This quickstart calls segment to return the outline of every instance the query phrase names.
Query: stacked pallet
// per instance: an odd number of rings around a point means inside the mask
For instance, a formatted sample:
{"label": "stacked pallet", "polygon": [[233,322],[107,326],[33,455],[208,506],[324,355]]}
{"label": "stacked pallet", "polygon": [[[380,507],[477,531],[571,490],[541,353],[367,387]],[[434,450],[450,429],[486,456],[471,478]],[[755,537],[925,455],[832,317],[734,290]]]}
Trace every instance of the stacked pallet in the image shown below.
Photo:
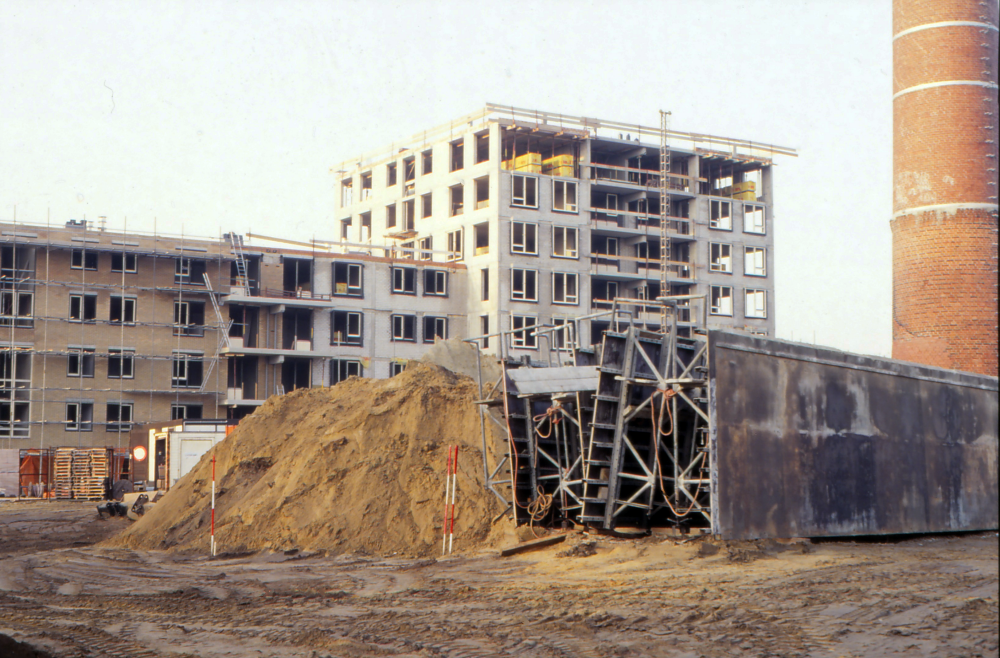
{"label": "stacked pallet", "polygon": [[70,448],[56,448],[53,467],[54,471],[53,486],[53,490],[56,498],[63,499],[72,498],[72,466],[74,449]]}
{"label": "stacked pallet", "polygon": [[104,495],[104,481],[109,472],[107,450],[103,448],[73,450],[72,474],[73,472],[72,491],[73,498],[80,499],[101,499]]}

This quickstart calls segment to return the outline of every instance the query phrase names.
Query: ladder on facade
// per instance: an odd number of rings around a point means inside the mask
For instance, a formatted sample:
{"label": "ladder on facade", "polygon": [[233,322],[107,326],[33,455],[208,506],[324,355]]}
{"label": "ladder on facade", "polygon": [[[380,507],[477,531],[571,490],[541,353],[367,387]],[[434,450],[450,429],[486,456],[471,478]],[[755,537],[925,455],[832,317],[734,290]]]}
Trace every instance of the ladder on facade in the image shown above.
{"label": "ladder on facade", "polygon": [[[667,231],[668,221],[670,214],[669,180],[671,166],[670,151],[668,145],[669,122],[670,112],[660,110],[660,175],[659,179],[660,209],[660,296],[666,296],[670,295],[668,280],[668,266],[671,260],[670,238]],[[661,308],[660,317],[660,331],[666,331],[668,310],[664,304]]]}
{"label": "ladder on facade", "polygon": [[226,236],[232,248],[235,258],[235,264],[237,276],[237,284],[241,288],[243,296],[250,297],[250,291],[247,262],[242,247],[243,237],[233,232],[229,232]]}
{"label": "ladder on facade", "polygon": [[214,358],[209,361],[209,366],[202,379],[202,383],[199,392],[203,392],[219,357],[222,349],[230,347],[229,332],[233,320],[225,321],[221,312],[221,309],[207,273],[202,275],[212,305],[218,322],[219,330],[220,334]]}

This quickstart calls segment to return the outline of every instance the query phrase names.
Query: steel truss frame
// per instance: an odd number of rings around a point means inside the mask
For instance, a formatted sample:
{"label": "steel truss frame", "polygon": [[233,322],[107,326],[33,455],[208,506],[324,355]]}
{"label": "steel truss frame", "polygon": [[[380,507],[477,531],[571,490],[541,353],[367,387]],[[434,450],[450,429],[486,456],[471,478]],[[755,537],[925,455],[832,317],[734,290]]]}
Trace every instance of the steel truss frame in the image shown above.
{"label": "steel truss frame", "polygon": [[679,337],[675,323],[667,334],[655,334],[631,326],[625,333],[606,332],[585,477],[585,509],[579,520],[611,529],[628,519],[632,524],[647,525],[655,515],[671,525],[711,527],[711,461],[709,441],[711,420],[708,414],[707,341],[702,337]]}

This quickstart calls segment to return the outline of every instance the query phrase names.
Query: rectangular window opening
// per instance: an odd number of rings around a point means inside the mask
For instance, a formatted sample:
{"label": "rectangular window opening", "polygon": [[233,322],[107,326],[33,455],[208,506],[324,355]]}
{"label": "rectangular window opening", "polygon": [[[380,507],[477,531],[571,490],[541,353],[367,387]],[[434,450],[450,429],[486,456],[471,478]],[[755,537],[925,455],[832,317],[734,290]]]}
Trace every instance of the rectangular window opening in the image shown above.
{"label": "rectangular window opening", "polygon": [[464,144],[464,139],[460,139],[450,144],[451,160],[450,172],[454,172],[464,168],[464,154],[463,150]]}
{"label": "rectangular window opening", "polygon": [[731,245],[720,243],[710,243],[710,271],[726,273],[732,273]]}
{"label": "rectangular window opening", "polygon": [[732,224],[731,209],[732,205],[731,201],[713,200],[710,202],[711,210],[709,228],[724,230],[732,230]]}
{"label": "rectangular window opening", "polygon": [[392,289],[393,294],[399,294],[416,295],[416,281],[417,269],[412,267],[392,267],[393,282]]}
{"label": "rectangular window opening", "polygon": [[577,199],[577,183],[569,181],[555,180],[553,183],[553,209],[557,211],[566,212],[577,212],[578,208]]}
{"label": "rectangular window opening", "polygon": [[333,263],[333,288],[332,293],[336,296],[344,296],[363,297],[362,282],[362,265],[354,263]]}
{"label": "rectangular window opening", "polygon": [[710,313],[716,315],[733,316],[732,293],[732,286],[717,286],[713,285],[711,288]]}
{"label": "rectangular window opening", "polygon": [[574,259],[578,258],[578,229],[576,228],[561,226],[553,226],[553,249],[552,256],[560,258],[569,258]]}
{"label": "rectangular window opening", "polygon": [[538,180],[536,177],[514,174],[512,176],[512,184],[513,188],[511,205],[519,207],[538,208]]}
{"label": "rectangular window opening", "polygon": [[511,299],[517,301],[537,301],[537,271],[517,268],[511,268]]}
{"label": "rectangular window opening", "polygon": [[117,253],[111,253],[111,271],[119,273],[137,273],[137,258],[136,254]]}
{"label": "rectangular window opening", "polygon": [[553,272],[552,276],[553,284],[552,301],[556,304],[561,304],[574,305],[578,304],[578,275],[574,273]]}
{"label": "rectangular window opening", "polygon": [[537,255],[537,224],[522,222],[511,222],[511,253]]}
{"label": "rectangular window opening", "polygon": [[444,317],[423,316],[423,343],[433,343],[437,340],[447,340],[448,336],[448,320]]}
{"label": "rectangular window opening", "polygon": [[399,342],[416,342],[416,315],[392,315],[392,340]]}

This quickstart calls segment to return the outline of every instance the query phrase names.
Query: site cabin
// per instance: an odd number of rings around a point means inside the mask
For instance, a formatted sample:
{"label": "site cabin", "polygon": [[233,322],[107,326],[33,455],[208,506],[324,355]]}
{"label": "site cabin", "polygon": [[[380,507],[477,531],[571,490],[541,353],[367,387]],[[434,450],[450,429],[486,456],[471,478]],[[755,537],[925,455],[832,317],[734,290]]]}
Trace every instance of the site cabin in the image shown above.
{"label": "site cabin", "polygon": [[131,466],[129,478],[136,490],[167,490],[196,465],[205,453],[225,438],[234,426],[223,420],[178,420],[165,423],[153,423],[134,427],[130,433],[130,446]]}

